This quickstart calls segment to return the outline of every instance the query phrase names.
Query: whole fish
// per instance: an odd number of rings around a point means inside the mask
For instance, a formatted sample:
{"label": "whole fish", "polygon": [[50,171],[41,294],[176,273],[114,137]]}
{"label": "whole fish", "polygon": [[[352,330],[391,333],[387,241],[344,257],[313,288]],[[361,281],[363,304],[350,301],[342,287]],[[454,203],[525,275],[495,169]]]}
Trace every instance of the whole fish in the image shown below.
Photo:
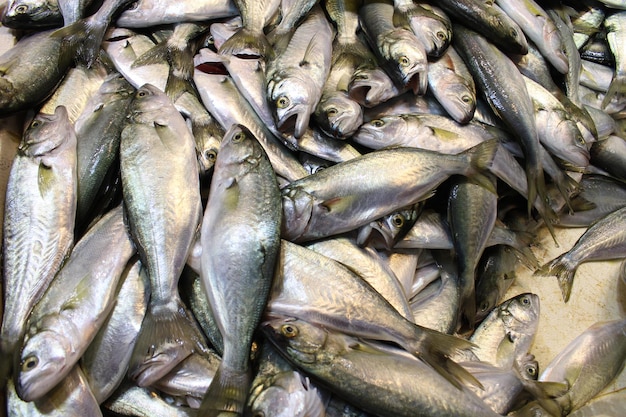
{"label": "whole fish", "polygon": [[37,114],[24,133],[11,169],[7,188],[4,224],[3,263],[4,312],[1,332],[2,350],[5,355],[11,355],[25,332],[25,326],[29,313],[48,287],[73,245],[76,207],[76,137],[73,126],[69,123],[67,111],[60,105],[53,115]]}
{"label": "whole fish", "polygon": [[249,368],[249,357],[253,334],[260,320],[269,295],[280,243],[279,239],[281,219],[280,194],[274,172],[265,152],[251,132],[241,125],[235,125],[227,131],[215,164],[207,206],[202,223],[201,238],[203,251],[201,261],[203,286],[223,338],[224,352],[220,365],[200,407],[201,415],[218,416],[225,412],[242,416],[251,380]]}
{"label": "whole fish", "polygon": [[338,394],[369,412],[379,416],[497,416],[486,405],[467,389],[458,389],[421,361],[412,357],[390,353],[386,350],[380,350],[353,337],[347,336],[294,318],[278,318],[264,322],[263,328],[272,341],[296,364],[322,381]]}
{"label": "whole fish", "polygon": [[587,329],[568,344],[547,366],[541,374],[539,380],[544,381],[565,382],[568,387],[567,392],[556,400],[563,410],[564,415],[579,408],[605,388],[622,370],[626,361],[626,320],[622,319],[605,322],[598,322]]}
{"label": "whole fish", "polygon": [[544,264],[535,274],[545,276],[556,275],[565,303],[569,300],[573,281],[577,268],[581,263],[589,261],[624,258],[624,250],[626,246],[626,239],[623,223],[626,219],[626,207],[622,207],[601,218],[587,229],[570,250]]}
{"label": "whole fish", "polygon": [[22,37],[15,46],[0,56],[0,115],[4,115],[33,107],[49,97],[62,79],[72,63],[74,52],[77,47],[76,43],[69,41],[54,30],[37,32],[29,36]]}
{"label": "whole fish", "polygon": [[149,84],[137,90],[130,106],[125,127],[122,131],[120,147],[120,165],[124,205],[132,238],[135,243],[143,265],[147,269],[151,291],[150,301],[135,348],[129,371],[132,378],[140,385],[149,385],[164,375],[195,350],[203,348],[199,344],[199,330],[184,307],[177,288],[178,281],[199,226],[202,211],[194,140],[184,120],[165,93]]}
{"label": "whole fish", "polygon": [[71,370],[86,350],[112,309],[122,273],[135,250],[123,220],[122,207],[118,206],[94,225],[76,245],[62,268],[55,277],[39,302],[34,306],[27,322],[27,331],[23,340],[20,355],[20,368],[16,373],[16,390],[19,396],[26,401],[33,401],[41,398],[61,381]]}
{"label": "whole fish", "polygon": [[[443,358],[466,348],[468,344],[465,340],[418,326],[405,318],[369,284],[341,264],[314,251],[285,240],[281,243],[280,263],[266,312],[266,317],[293,317],[364,339],[382,341],[392,341],[401,346],[408,352],[420,358],[431,366],[445,378],[458,386],[458,381],[468,377],[456,364]],[[327,280],[324,285],[319,285],[319,276],[325,277],[332,276],[333,280]]]}
{"label": "whole fish", "polygon": [[310,117],[319,103],[324,85],[330,70],[333,30],[322,9],[316,5],[294,32],[287,46],[268,62],[266,75],[267,81],[267,99],[273,106],[276,123],[279,130],[292,133],[297,140],[303,135],[309,123]]}
{"label": "whole fish", "polygon": [[[333,166],[290,184],[282,189],[284,215],[283,238],[301,241],[309,240],[340,233],[357,228],[396,210],[426,199],[438,185],[454,174],[470,176],[488,188],[492,186],[489,181],[485,182],[480,172],[491,164],[496,150],[496,142],[491,141],[480,144],[458,155],[447,155],[429,151],[410,148],[401,148],[378,150]],[[363,181],[357,176],[374,171],[378,172],[378,180],[374,182],[367,180]],[[385,202],[380,204],[374,201]]]}
{"label": "whole fish", "polygon": [[395,26],[393,22],[394,9],[393,4],[385,2],[368,2],[358,10],[363,29],[369,44],[377,55],[382,66],[394,80],[399,87],[408,87],[416,94],[425,94],[428,83],[427,77],[428,63],[424,47],[411,30]]}

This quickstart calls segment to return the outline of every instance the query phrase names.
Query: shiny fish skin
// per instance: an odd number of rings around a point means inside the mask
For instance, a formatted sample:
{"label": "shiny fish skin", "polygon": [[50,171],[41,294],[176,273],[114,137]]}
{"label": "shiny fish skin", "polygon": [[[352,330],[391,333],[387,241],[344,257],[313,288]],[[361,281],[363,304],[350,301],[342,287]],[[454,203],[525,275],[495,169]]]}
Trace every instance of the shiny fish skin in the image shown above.
{"label": "shiny fish skin", "polygon": [[280,195],[275,175],[265,152],[251,132],[241,125],[234,125],[227,132],[216,161],[207,205],[202,222],[201,234],[202,248],[212,248],[203,253],[201,258],[202,284],[224,341],[224,354],[221,363],[200,407],[201,414],[207,416],[242,415],[250,384],[249,357],[253,333],[259,322],[270,291],[280,243],[279,238],[281,218]]}
{"label": "shiny fish skin", "polygon": [[54,115],[39,114],[30,124],[30,128],[25,132],[10,173],[5,207],[3,269],[5,301],[2,329],[2,349],[5,354],[11,354],[25,331],[25,323],[30,310],[43,294],[72,247],[76,205],[76,135],[68,119],[67,111],[62,106],[57,108]]}
{"label": "shiny fish skin", "polygon": [[195,150],[195,142],[182,117],[174,108],[169,98],[154,86],[147,85],[137,90],[130,107],[126,125],[122,132],[120,147],[120,168],[122,180],[124,207],[128,218],[130,231],[150,280],[151,296],[149,307],[136,346],[131,365],[130,375],[141,385],[147,385],[165,374],[196,349],[201,349],[197,342],[199,331],[191,321],[178,293],[177,283],[185,263],[201,218],[201,204]]}

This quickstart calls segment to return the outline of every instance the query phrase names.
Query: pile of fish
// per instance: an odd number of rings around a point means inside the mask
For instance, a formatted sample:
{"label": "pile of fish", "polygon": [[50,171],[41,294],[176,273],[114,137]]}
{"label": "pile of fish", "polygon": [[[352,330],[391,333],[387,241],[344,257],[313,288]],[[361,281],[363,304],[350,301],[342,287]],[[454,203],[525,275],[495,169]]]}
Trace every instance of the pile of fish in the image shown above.
{"label": "pile of fish", "polygon": [[[21,416],[395,416],[554,416],[623,415],[626,405],[624,390],[597,396],[622,372],[626,359],[626,319],[596,323],[578,336],[542,370],[531,351],[540,315],[539,294],[527,293],[504,299],[519,267],[557,278],[564,302],[569,299],[578,266],[583,262],[626,258],[626,3],[622,0],[583,1],[481,0],[215,0],[164,2],[145,0],[0,0],[0,194],[2,198],[2,324],[0,330],[0,415]],[[573,247],[541,266],[532,249],[539,232],[560,227],[587,228]]]}

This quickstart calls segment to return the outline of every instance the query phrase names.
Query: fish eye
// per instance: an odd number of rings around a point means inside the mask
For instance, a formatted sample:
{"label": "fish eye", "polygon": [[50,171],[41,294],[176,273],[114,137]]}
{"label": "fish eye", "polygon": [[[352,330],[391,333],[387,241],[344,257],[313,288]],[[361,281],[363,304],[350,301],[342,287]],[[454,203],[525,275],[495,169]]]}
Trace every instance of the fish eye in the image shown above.
{"label": "fish eye", "polygon": [[410,60],[409,58],[405,56],[401,56],[398,61],[401,67],[408,67],[410,64]]}
{"label": "fish eye", "polygon": [[447,39],[447,35],[446,33],[442,31],[438,31],[436,34],[437,38],[442,41]]}
{"label": "fish eye", "polygon": [[36,128],[41,125],[41,121],[39,120],[33,120],[30,125],[29,128]]}
{"label": "fish eye", "polygon": [[526,373],[530,376],[534,378],[536,376],[537,372],[537,370],[535,366],[531,365],[527,365],[526,369]]}
{"label": "fish eye", "polygon": [[392,221],[395,227],[402,227],[404,224],[404,216],[403,216],[400,214],[396,214],[392,217]]}
{"label": "fish eye", "polygon": [[382,127],[385,123],[384,121],[379,119],[375,119],[370,122],[374,127]]}
{"label": "fish eye", "polygon": [[524,305],[530,305],[530,299],[526,296],[525,296],[521,298],[520,302]]}
{"label": "fish eye", "polygon": [[39,360],[37,356],[30,356],[26,358],[25,358],[21,365],[22,372],[26,372],[31,370],[38,366]]}
{"label": "fish eye", "polygon": [[489,307],[489,305],[488,301],[483,301],[480,306],[479,308],[481,312],[485,312],[488,311]]}
{"label": "fish eye", "polygon": [[285,96],[280,96],[276,101],[276,105],[280,110],[289,106],[290,102],[289,98]]}
{"label": "fish eye", "polygon": [[144,97],[148,96],[148,92],[145,90],[139,90],[137,93],[137,97]]}
{"label": "fish eye", "polygon": [[29,8],[28,5],[20,5],[15,8],[15,12],[20,14],[27,13]]}
{"label": "fish eye", "polygon": [[335,107],[328,109],[326,113],[327,113],[327,116],[335,116],[338,112],[338,111]]}
{"label": "fish eye", "polygon": [[471,103],[472,101],[472,100],[471,96],[466,94],[467,95],[463,95],[461,98],[464,103]]}
{"label": "fish eye", "polygon": [[213,161],[215,160],[217,156],[217,152],[215,150],[211,149],[204,152],[204,157],[206,160]]}
{"label": "fish eye", "polygon": [[516,29],[512,28],[510,31],[510,35],[514,38],[517,38],[518,37],[518,33]]}
{"label": "fish eye", "polygon": [[242,132],[238,132],[233,136],[232,141],[234,143],[239,143],[243,141],[245,137],[245,134]]}
{"label": "fish eye", "polygon": [[296,337],[298,335],[298,331],[297,327],[294,326],[289,324],[284,324],[286,325],[281,326],[281,332],[285,337],[290,338]]}

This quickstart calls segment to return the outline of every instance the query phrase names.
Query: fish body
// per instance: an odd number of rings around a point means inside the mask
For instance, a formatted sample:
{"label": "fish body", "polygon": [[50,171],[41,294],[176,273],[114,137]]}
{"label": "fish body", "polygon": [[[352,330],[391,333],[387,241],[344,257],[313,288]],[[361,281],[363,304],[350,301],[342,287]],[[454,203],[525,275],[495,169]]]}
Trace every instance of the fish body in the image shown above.
{"label": "fish body", "polygon": [[[446,155],[435,152],[410,148],[398,148],[381,150],[358,157],[333,166],[290,184],[282,189],[285,221],[283,228],[283,238],[304,241],[340,233],[357,228],[394,211],[427,198],[434,188],[453,174],[472,175],[480,180],[480,174],[474,175],[491,163],[495,150],[495,142],[485,142],[458,155]],[[358,173],[379,172],[376,181],[358,179]],[[386,203],[375,205],[372,196]]]}
{"label": "fish body", "polygon": [[414,358],[382,351],[361,342],[357,339],[316,326],[301,320],[287,319],[268,320],[263,327],[265,331],[276,345],[287,354],[290,359],[330,387],[334,393],[338,394],[367,411],[380,416],[493,416],[497,415],[466,389],[458,389],[431,369],[421,361]]}
{"label": "fish body", "polygon": [[119,281],[130,257],[136,252],[123,220],[122,207],[118,206],[96,223],[76,245],[61,269],[50,284],[42,299],[34,306],[27,323],[28,330],[23,340],[20,355],[20,368],[17,374],[16,390],[21,399],[32,401],[41,398],[61,381],[71,370],[86,350],[112,309]]}
{"label": "fish body", "polygon": [[236,15],[238,10],[235,4],[232,0],[210,0],[196,1],[188,3],[176,3],[160,0],[139,0],[131,7],[127,8],[120,13],[116,20],[116,26],[128,28],[142,28],[165,24],[169,24],[183,22],[189,22],[204,21],[214,19],[219,19]]}
{"label": "fish body", "polygon": [[44,293],[72,247],[76,206],[76,137],[73,126],[69,123],[67,111],[60,105],[53,115],[38,114],[24,134],[11,169],[7,190],[4,225],[3,260],[4,313],[1,333],[3,353],[10,355],[23,335],[27,318],[34,305]]}
{"label": "fish body", "polygon": [[223,338],[224,352],[221,363],[200,407],[201,412],[208,416],[217,416],[226,411],[241,416],[250,385],[249,357],[253,334],[260,320],[269,295],[279,248],[279,237],[281,220],[280,195],[275,174],[265,152],[251,132],[241,125],[234,125],[226,134],[215,164],[207,206],[202,223],[201,236],[203,251],[201,260],[202,280],[204,290]]}
{"label": "fish body", "polygon": [[135,243],[143,265],[148,270],[151,292],[150,304],[139,335],[129,373],[140,385],[148,385],[171,370],[176,364],[197,349],[201,349],[197,343],[199,331],[192,322],[179,296],[177,285],[200,222],[202,210],[194,139],[184,120],[164,92],[149,84],[137,90],[130,106],[126,124],[121,134],[120,151],[120,166],[124,204],[132,237]]}
{"label": "fish body", "polygon": [[570,250],[544,264],[540,269],[534,272],[538,275],[556,275],[564,301],[567,302],[571,293],[572,283],[578,266],[582,263],[596,260],[617,259],[623,258],[626,245],[623,223],[626,218],[626,208],[620,208],[600,219],[587,229]]}

